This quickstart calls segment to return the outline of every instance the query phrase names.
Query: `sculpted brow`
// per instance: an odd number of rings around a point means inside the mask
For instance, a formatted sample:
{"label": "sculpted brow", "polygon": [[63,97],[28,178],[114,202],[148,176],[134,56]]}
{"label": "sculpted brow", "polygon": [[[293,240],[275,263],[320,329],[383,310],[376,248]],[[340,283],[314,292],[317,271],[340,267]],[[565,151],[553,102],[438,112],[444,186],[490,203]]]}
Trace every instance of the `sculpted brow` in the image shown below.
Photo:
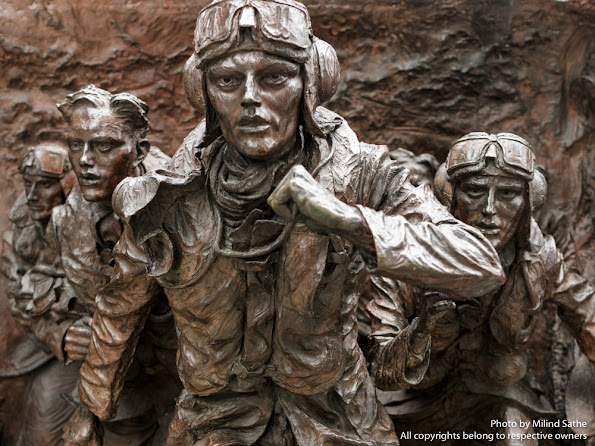
{"label": "sculpted brow", "polygon": [[300,71],[300,67],[292,63],[279,61],[280,62],[275,62],[270,64],[266,66],[260,71],[270,73],[280,72],[284,74],[296,74]]}
{"label": "sculpted brow", "polygon": [[94,143],[99,143],[104,144],[104,143],[112,145],[117,145],[123,143],[123,140],[119,138],[111,137],[101,137],[99,138],[95,138],[91,141]]}
{"label": "sculpted brow", "polygon": [[508,182],[501,182],[498,186],[498,187],[503,188],[514,190],[522,190],[523,188],[523,184],[519,182],[515,181],[510,181]]}
{"label": "sculpted brow", "polygon": [[105,132],[103,132],[109,135],[97,138],[98,139],[104,138],[105,139],[120,139],[122,138],[123,130],[124,130],[123,126],[118,123],[109,123],[105,125]]}
{"label": "sculpted brow", "polygon": [[479,187],[488,185],[488,180],[486,179],[482,179],[476,178],[478,179],[468,179],[464,181],[463,181],[462,185],[465,186],[475,186]]}
{"label": "sculpted brow", "polygon": [[210,69],[209,69],[208,74],[209,78],[211,76],[217,77],[226,76],[233,76],[239,74],[238,70],[235,69],[231,67],[221,66],[217,66]]}

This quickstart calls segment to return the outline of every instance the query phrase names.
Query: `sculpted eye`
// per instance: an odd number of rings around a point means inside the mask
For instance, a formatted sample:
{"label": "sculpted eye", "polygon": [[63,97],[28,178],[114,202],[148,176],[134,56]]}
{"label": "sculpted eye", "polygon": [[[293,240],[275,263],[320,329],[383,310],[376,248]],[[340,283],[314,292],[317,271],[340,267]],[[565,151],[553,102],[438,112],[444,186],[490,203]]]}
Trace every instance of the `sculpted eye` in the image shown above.
{"label": "sculpted eye", "polygon": [[502,189],[498,192],[503,199],[510,200],[518,196],[521,192],[513,189]]}
{"label": "sculpted eye", "polygon": [[224,77],[220,77],[217,81],[217,85],[222,88],[230,88],[239,85],[239,80],[231,76],[222,76]]}
{"label": "sculpted eye", "polygon": [[82,150],[83,146],[83,145],[82,141],[78,140],[69,140],[68,143],[70,150],[76,152]]}
{"label": "sculpted eye", "polygon": [[467,188],[465,192],[471,197],[473,198],[477,198],[483,195],[484,191],[481,188],[473,186],[471,186]]}
{"label": "sculpted eye", "polygon": [[109,142],[103,142],[96,145],[97,150],[98,150],[101,152],[106,152],[110,151],[113,147]]}
{"label": "sculpted eye", "polygon": [[94,149],[99,151],[100,152],[108,152],[115,148],[116,148],[120,146],[125,142],[115,139],[108,139],[106,140],[94,141],[93,146]]}
{"label": "sculpted eye", "polygon": [[288,76],[284,74],[276,73],[271,73],[264,78],[264,82],[269,85],[279,85],[285,82],[288,78]]}

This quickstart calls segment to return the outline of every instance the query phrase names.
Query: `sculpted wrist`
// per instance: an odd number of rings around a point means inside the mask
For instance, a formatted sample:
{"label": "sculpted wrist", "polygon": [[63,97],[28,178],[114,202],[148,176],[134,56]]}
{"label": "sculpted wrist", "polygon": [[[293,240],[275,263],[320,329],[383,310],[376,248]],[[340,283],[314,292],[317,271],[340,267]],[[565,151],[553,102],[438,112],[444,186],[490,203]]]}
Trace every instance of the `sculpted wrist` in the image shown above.
{"label": "sculpted wrist", "polygon": [[416,366],[422,362],[430,347],[431,339],[431,334],[429,330],[425,330],[420,327],[420,318],[416,318],[409,327],[410,330],[408,338],[408,367],[410,362],[415,363]]}
{"label": "sculpted wrist", "polygon": [[376,252],[373,235],[366,222],[360,210],[356,207],[346,206],[349,207],[349,213],[347,214],[343,224],[335,232],[351,242],[355,245],[369,254],[375,255]]}

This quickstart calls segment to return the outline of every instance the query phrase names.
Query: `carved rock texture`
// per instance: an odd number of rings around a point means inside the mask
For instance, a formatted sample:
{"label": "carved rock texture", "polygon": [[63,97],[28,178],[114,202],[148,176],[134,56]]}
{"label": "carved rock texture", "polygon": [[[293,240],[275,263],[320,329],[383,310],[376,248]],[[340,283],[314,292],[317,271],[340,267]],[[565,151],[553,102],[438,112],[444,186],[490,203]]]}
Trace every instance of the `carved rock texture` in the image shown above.
{"label": "carved rock texture", "polygon": [[[328,0],[323,2],[307,0],[315,34],[335,46],[342,66],[342,82],[329,107],[343,115],[362,140],[420,152],[430,151],[443,161],[451,142],[475,129],[491,132],[508,131],[524,136],[532,143],[538,160],[548,171],[550,190],[542,221],[561,243],[576,249],[575,264],[594,279],[593,184],[593,150],[595,119],[595,4],[590,0],[414,0]],[[67,94],[91,83],[113,92],[130,91],[150,104],[151,141],[171,155],[201,117],[186,101],[182,84],[182,67],[191,53],[196,15],[208,0],[81,1],[9,0],[0,3],[0,170],[0,232],[6,230],[8,211],[22,188],[16,165],[26,146],[44,139],[61,139],[66,125],[55,106]],[[8,341],[19,333],[5,311],[5,298],[0,294],[1,357]],[[0,409],[8,439],[13,429],[6,421],[7,412]]]}

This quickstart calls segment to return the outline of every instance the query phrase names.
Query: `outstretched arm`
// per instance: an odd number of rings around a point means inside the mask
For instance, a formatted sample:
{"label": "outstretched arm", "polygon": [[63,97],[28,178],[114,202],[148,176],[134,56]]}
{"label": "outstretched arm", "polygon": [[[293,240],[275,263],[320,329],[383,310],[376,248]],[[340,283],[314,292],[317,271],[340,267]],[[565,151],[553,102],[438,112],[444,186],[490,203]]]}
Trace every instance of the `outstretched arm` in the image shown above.
{"label": "outstretched arm", "polygon": [[379,210],[363,206],[351,206],[341,201],[321,186],[301,165],[293,167],[269,198],[269,205],[283,218],[291,218],[291,206],[297,206],[300,216],[311,229],[339,234],[356,245],[365,253],[374,273],[391,277],[446,292],[454,298],[465,299],[483,295],[499,287],[505,279],[498,255],[492,245],[476,230],[455,219],[437,201],[427,186],[413,188],[408,181],[371,181],[381,188],[398,188],[398,191],[386,191],[387,196]]}

